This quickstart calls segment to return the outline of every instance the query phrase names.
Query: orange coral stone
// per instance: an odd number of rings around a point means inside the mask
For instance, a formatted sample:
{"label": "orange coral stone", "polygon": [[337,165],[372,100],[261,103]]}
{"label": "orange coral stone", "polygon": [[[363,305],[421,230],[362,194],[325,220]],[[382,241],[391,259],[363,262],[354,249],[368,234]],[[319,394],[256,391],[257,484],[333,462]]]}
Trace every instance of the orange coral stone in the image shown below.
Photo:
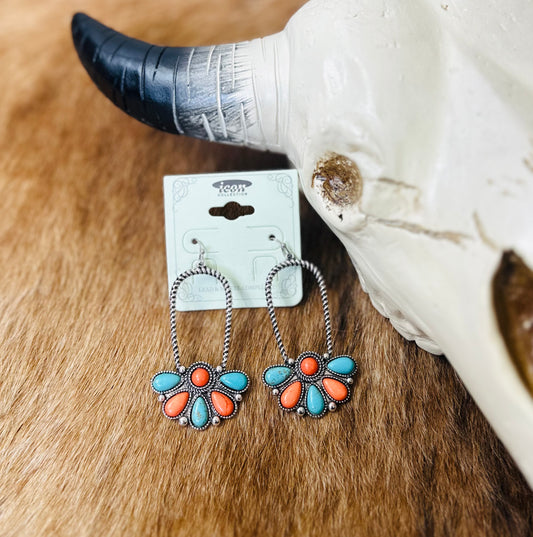
{"label": "orange coral stone", "polygon": [[289,385],[283,392],[280,399],[280,402],[283,407],[289,409],[293,408],[298,403],[301,393],[302,387],[301,382],[297,381]]}
{"label": "orange coral stone", "polygon": [[191,376],[191,380],[194,385],[198,387],[202,387],[206,385],[209,381],[209,373],[206,369],[202,367],[197,367],[193,372]]}
{"label": "orange coral stone", "polygon": [[316,374],[319,368],[319,365],[316,359],[312,357],[305,357],[300,364],[300,368],[303,373],[308,376],[312,376],[312,375]]}
{"label": "orange coral stone", "polygon": [[346,386],[339,381],[335,379],[331,378],[324,378],[322,382],[325,390],[331,397],[337,401],[341,401],[345,399],[348,395],[348,390]]}
{"label": "orange coral stone", "polygon": [[211,398],[213,405],[218,413],[222,416],[226,417],[232,414],[234,410],[234,405],[230,398],[221,392],[213,391],[211,394]]}
{"label": "orange coral stone", "polygon": [[164,406],[164,410],[166,414],[171,417],[175,417],[179,415],[183,410],[188,402],[189,396],[189,392],[180,392],[167,400]]}

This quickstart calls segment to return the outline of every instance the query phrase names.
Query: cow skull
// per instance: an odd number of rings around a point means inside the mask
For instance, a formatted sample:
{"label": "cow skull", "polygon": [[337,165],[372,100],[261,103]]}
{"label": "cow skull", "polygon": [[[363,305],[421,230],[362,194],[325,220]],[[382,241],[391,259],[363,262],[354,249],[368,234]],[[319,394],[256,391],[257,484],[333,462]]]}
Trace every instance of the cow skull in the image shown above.
{"label": "cow skull", "polygon": [[313,0],[296,13],[282,33],[249,42],[198,48],[157,47],[126,37],[79,13],[73,20],[73,38],[82,63],[98,87],[122,109],[143,122],[169,132],[286,153],[298,169],[304,194],[346,247],[372,303],[401,334],[432,353],[445,353],[528,479],[533,484],[533,170],[533,4],[524,0],[488,5],[480,0],[443,3],[433,1]]}

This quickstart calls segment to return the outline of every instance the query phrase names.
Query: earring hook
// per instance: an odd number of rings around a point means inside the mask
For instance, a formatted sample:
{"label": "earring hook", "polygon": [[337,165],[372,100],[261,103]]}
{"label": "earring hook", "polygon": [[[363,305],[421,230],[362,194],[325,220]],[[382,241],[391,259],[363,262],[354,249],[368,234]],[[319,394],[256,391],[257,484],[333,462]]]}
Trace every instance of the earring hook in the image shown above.
{"label": "earring hook", "polygon": [[294,259],[295,255],[291,252],[286,243],[278,239],[275,235],[271,234],[270,236],[269,234],[269,240],[274,241],[276,241],[279,245],[282,251],[282,252],[288,260],[293,259]]}
{"label": "earring hook", "polygon": [[205,247],[202,242],[195,238],[193,238],[191,242],[196,245],[197,243],[199,247],[199,255],[197,263],[197,266],[205,266],[205,255],[206,251]]}

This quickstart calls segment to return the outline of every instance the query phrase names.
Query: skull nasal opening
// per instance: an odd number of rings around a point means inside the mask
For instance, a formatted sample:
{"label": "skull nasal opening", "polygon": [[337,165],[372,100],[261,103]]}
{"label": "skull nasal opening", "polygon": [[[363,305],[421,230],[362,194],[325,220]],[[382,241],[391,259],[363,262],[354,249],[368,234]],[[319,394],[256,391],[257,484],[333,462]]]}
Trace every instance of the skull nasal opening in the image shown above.
{"label": "skull nasal opening", "polygon": [[492,284],[493,302],[499,328],[511,358],[521,378],[533,397],[533,272],[519,256],[514,251],[505,251],[502,256],[500,264],[494,276]]}

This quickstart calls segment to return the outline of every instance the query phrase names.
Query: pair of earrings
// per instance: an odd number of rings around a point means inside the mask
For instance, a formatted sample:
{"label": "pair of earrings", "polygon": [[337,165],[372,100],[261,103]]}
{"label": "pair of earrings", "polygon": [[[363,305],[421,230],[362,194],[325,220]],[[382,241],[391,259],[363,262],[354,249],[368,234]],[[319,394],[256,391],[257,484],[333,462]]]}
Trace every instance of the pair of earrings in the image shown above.
{"label": "pair of earrings", "polygon": [[[233,417],[237,411],[237,406],[249,385],[249,377],[241,370],[226,370],[230,343],[232,312],[232,297],[230,285],[223,275],[205,265],[205,248],[196,240],[192,241],[200,247],[199,258],[195,267],[180,274],[173,283],[170,294],[170,321],[171,341],[176,371],[161,371],[151,378],[152,389],[158,393],[163,413],[167,418],[176,419],[180,425],[202,430],[211,425],[219,425],[221,420]],[[296,411],[298,415],[320,418],[330,411],[335,411],[338,404],[346,402],[350,397],[350,387],[357,369],[356,361],[348,355],[333,356],[333,346],[326,286],[321,271],[309,261],[296,258],[285,244],[272,235],[269,240],[277,240],[286,259],[273,267],[266,278],[265,287],[266,302],[276,341],[284,363],[270,366],[263,372],[262,381],[278,399],[279,406],[286,411]],[[215,367],[204,361],[195,362],[187,368],[180,363],[176,331],[176,299],[178,288],[187,278],[200,274],[208,275],[217,279],[224,288],[226,304],[224,341],[221,364]],[[323,354],[307,351],[300,354],[297,359],[290,358],[285,349],[278,326],[272,296],[272,282],[278,272],[292,266],[300,266],[310,271],[318,281],[325,322],[327,352]]]}

